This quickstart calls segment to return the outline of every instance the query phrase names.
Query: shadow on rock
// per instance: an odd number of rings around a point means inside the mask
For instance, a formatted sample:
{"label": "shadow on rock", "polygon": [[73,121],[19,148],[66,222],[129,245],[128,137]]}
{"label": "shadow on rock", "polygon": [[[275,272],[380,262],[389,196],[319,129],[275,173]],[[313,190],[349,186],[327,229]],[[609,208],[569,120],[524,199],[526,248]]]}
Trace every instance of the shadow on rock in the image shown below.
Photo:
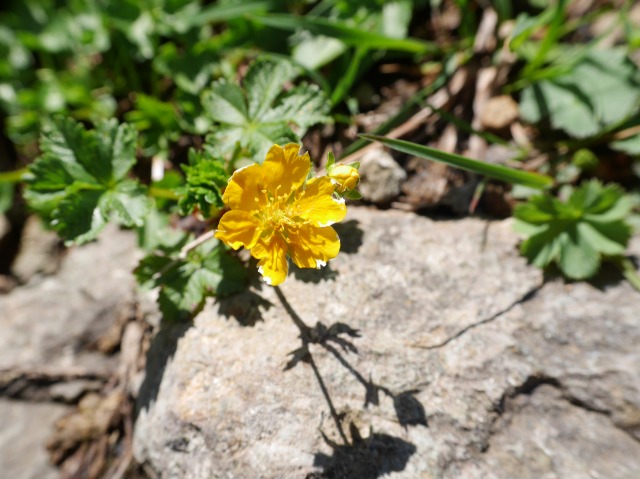
{"label": "shadow on rock", "polygon": [[291,262],[290,269],[290,273],[294,275],[299,280],[306,283],[312,283],[317,284],[323,281],[334,281],[339,274],[328,264],[318,269],[308,268],[300,268]]}
{"label": "shadow on rock", "polygon": [[359,222],[356,220],[350,220],[345,222],[339,223],[332,225],[338,234],[341,244],[341,252],[349,254],[356,254],[363,242],[364,232],[359,226]]}
{"label": "shadow on rock", "polygon": [[399,438],[387,434],[373,433],[368,438],[362,438],[354,424],[350,424],[352,444],[341,445],[330,440],[323,435],[325,442],[334,450],[331,456],[321,453],[316,454],[313,465],[323,469],[320,475],[316,474],[308,475],[307,479],[315,478],[330,479],[376,479],[390,473],[404,470],[410,457],[417,451],[416,446]]}
{"label": "shadow on rock", "polygon": [[416,397],[418,390],[408,390],[395,394],[387,388],[376,384],[370,379],[368,380],[346,360],[345,355],[350,353],[359,354],[353,340],[361,336],[359,331],[342,322],[337,322],[328,327],[319,322],[312,328],[306,325],[289,303],[280,289],[276,287],[275,291],[283,306],[300,331],[301,346],[290,353],[292,357],[285,367],[285,371],[291,369],[301,362],[308,364],[313,372],[327,404],[342,444],[330,440],[321,432],[325,441],[333,450],[332,456],[317,452],[313,465],[324,468],[323,473],[307,475],[307,479],[374,479],[390,473],[404,470],[409,459],[418,449],[412,444],[397,437],[381,433],[371,433],[369,437],[363,439],[353,421],[349,425],[351,441],[343,428],[344,415],[339,413],[309,348],[309,344],[318,344],[335,357],[365,389],[364,407],[379,405],[379,394],[382,393],[392,399],[398,421],[405,429],[410,426],[428,426],[425,409]]}
{"label": "shadow on rock", "polygon": [[180,321],[162,321],[159,332],[155,336],[152,341],[146,358],[145,377],[140,388],[135,414],[135,418],[141,410],[148,408],[157,398],[160,387],[166,366],[175,353],[179,339],[183,336],[192,325],[192,322]]}
{"label": "shadow on rock", "polygon": [[226,298],[220,298],[218,301],[220,314],[227,318],[234,318],[242,326],[253,327],[259,322],[263,321],[263,312],[271,308],[273,304],[252,290],[247,289],[242,292]]}
{"label": "shadow on rock", "polygon": [[[607,290],[608,288],[616,286],[620,283],[626,281],[625,275],[622,271],[622,267],[610,262],[603,262],[599,271],[596,276],[588,280],[589,284],[603,292]],[[626,257],[636,271],[637,271],[639,266],[639,261],[636,256]]]}
{"label": "shadow on rock", "polygon": [[426,412],[423,405],[415,396],[419,391],[417,390],[408,390],[395,395],[392,395],[394,407],[398,421],[405,429],[409,426],[417,426],[419,425],[428,427]]}

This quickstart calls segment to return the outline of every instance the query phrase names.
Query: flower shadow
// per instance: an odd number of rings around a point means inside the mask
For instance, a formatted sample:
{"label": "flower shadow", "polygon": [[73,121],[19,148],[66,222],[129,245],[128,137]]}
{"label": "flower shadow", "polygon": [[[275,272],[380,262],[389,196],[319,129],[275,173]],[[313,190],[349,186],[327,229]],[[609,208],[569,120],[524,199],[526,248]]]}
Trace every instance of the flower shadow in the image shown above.
{"label": "flower shadow", "polygon": [[405,440],[387,434],[373,433],[363,439],[356,427],[351,422],[350,426],[352,439],[350,444],[339,444],[330,440],[323,434],[325,442],[332,448],[333,452],[331,456],[321,453],[316,453],[314,460],[314,466],[322,468],[321,475],[307,475],[308,479],[314,478],[348,479],[346,478],[375,479],[393,472],[399,472],[404,470],[409,459],[417,450],[416,446]]}
{"label": "flower shadow", "polygon": [[317,284],[323,281],[334,281],[339,273],[331,268],[330,263],[318,269],[306,268],[300,268],[292,262],[290,264],[290,273],[297,279],[303,282]]}
{"label": "flower shadow", "polygon": [[228,297],[218,299],[219,313],[226,318],[234,318],[242,326],[253,327],[259,322],[263,322],[263,311],[269,310],[273,304],[251,289],[248,288],[243,291]]}
{"label": "flower shadow", "polygon": [[349,220],[340,223],[334,224],[333,227],[337,232],[341,242],[341,252],[349,254],[355,254],[363,244],[364,231],[359,226],[359,221],[355,220]]}
{"label": "flower shadow", "polygon": [[359,331],[344,323],[338,322],[328,326],[319,322],[313,327],[307,326],[288,302],[281,290],[276,287],[275,291],[284,308],[300,331],[301,346],[290,353],[291,357],[283,370],[292,369],[302,362],[310,366],[315,376],[327,404],[341,442],[332,441],[320,430],[325,443],[331,447],[333,454],[329,455],[319,452],[315,454],[314,465],[323,469],[321,474],[309,474],[306,479],[319,478],[349,478],[376,479],[390,473],[404,470],[409,459],[417,450],[416,446],[400,438],[384,433],[372,431],[364,438],[353,421],[348,421],[349,435],[345,431],[345,421],[348,415],[339,413],[310,350],[309,344],[317,344],[333,355],[365,389],[363,405],[366,409],[370,405],[376,406],[380,405],[380,393],[392,399],[397,420],[405,429],[410,426],[428,426],[425,409],[414,395],[420,391],[414,390],[393,393],[390,389],[368,380],[346,360],[345,355],[350,353],[357,354],[358,350],[353,341],[361,336]]}

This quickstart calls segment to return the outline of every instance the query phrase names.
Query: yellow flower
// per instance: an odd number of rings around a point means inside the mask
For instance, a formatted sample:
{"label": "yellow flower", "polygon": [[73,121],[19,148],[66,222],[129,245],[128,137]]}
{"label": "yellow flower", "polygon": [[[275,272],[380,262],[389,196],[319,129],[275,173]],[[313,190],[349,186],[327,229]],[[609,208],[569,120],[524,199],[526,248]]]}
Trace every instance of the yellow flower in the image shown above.
{"label": "yellow flower", "polygon": [[328,172],[328,176],[337,184],[337,191],[341,193],[354,189],[357,185],[359,183],[360,177],[357,169],[348,165],[341,164],[334,167]]}
{"label": "yellow flower", "polygon": [[273,145],[267,154],[263,165],[253,164],[237,170],[230,179],[223,196],[223,201],[230,209],[221,219],[215,236],[236,250],[244,245],[258,261],[259,271],[267,283],[275,286],[285,281],[288,272],[287,255],[301,268],[319,268],[339,253],[340,242],[336,232],[330,225],[343,219],[346,214],[344,201],[333,197],[335,186],[328,176],[306,180],[311,167],[309,154],[299,155],[299,145],[291,143],[284,146]]}

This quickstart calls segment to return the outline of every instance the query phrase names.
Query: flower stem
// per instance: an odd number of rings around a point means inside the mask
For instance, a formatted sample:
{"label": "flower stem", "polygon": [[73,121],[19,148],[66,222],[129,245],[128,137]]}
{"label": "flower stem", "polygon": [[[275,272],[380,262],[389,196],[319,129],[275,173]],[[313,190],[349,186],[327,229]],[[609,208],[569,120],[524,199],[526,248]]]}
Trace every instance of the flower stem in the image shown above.
{"label": "flower stem", "polygon": [[188,252],[194,249],[198,246],[210,239],[214,237],[216,230],[211,230],[201,235],[181,248],[179,258],[183,259],[186,258]]}
{"label": "flower stem", "polygon": [[28,168],[24,168],[16,170],[5,172],[0,172],[0,183],[17,183],[23,181],[28,171]]}

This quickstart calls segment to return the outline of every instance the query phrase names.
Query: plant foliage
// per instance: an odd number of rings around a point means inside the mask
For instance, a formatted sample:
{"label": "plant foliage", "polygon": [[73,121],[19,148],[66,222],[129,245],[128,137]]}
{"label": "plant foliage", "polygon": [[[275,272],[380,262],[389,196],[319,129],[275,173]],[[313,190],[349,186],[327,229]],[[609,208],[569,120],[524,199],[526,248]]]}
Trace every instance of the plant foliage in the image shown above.
{"label": "plant foliage", "polygon": [[207,114],[215,123],[212,132],[206,140],[212,149],[223,154],[228,153],[239,147],[248,152],[248,156],[251,161],[260,162],[271,145],[295,142],[314,124],[328,122],[329,103],[325,95],[317,86],[302,83],[285,92],[285,84],[293,80],[297,75],[292,63],[282,60],[260,59],[252,63],[244,79],[242,87],[224,79],[218,80],[203,96],[203,105]]}
{"label": "plant foliage", "polygon": [[67,117],[59,117],[43,135],[41,141],[42,154],[29,168],[30,174],[25,196],[30,206],[48,219],[50,226],[70,243],[80,244],[94,239],[110,219],[128,227],[141,226],[150,206],[144,186],[127,176],[136,161],[136,139],[135,130],[126,124],[119,125],[115,119],[102,122],[93,130],[86,130],[82,125]]}
{"label": "plant foliage", "polygon": [[521,114],[525,120],[533,123],[548,120],[552,127],[563,130],[573,137],[582,138],[592,136],[621,122],[637,112],[640,101],[640,78],[637,67],[628,59],[624,49],[607,49],[605,50],[592,50],[582,57],[580,61],[564,73],[555,77],[537,82],[523,90],[520,105]]}
{"label": "plant foliage", "polygon": [[134,272],[137,279],[144,287],[159,288],[158,304],[165,319],[176,320],[190,318],[200,310],[208,296],[226,296],[242,290],[247,281],[248,275],[244,265],[235,257],[229,255],[225,247],[214,238],[189,251],[185,254],[180,253],[179,246],[184,246],[187,236],[177,245],[162,248],[158,251],[148,255],[141,260]]}
{"label": "plant foliage", "polygon": [[598,180],[592,180],[583,184],[572,192],[567,201],[563,202],[549,195],[534,196],[527,203],[517,206],[514,212],[516,220],[515,229],[528,238],[521,244],[521,251],[534,265],[543,268],[555,262],[566,277],[577,280],[591,278],[597,273],[604,258],[623,255],[632,232],[631,228],[626,221],[631,209],[631,201],[617,185],[603,186]]}

